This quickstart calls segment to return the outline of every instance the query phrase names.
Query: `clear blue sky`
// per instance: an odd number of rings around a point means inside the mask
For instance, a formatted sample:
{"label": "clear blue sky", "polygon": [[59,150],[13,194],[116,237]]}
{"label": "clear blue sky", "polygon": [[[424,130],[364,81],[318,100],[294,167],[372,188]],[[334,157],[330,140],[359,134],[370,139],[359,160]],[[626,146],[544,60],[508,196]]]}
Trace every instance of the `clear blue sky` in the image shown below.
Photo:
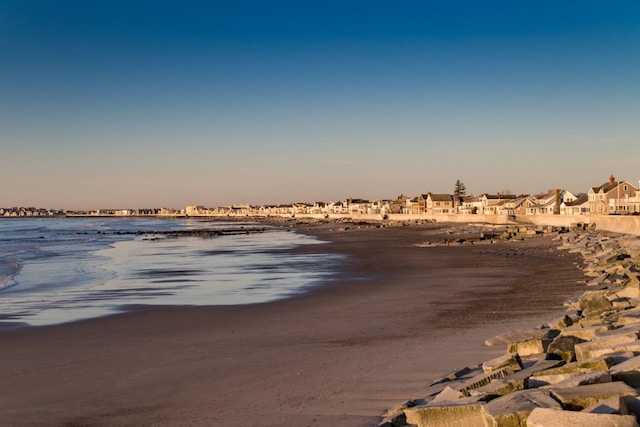
{"label": "clear blue sky", "polygon": [[2,0],[0,12],[0,205],[77,209],[274,203],[336,200],[350,197],[387,198],[431,192],[452,192],[456,179],[462,180],[470,193],[536,193],[559,187],[578,193],[605,182],[611,174],[636,184],[640,176],[640,1],[627,1],[249,1],[61,1]]}

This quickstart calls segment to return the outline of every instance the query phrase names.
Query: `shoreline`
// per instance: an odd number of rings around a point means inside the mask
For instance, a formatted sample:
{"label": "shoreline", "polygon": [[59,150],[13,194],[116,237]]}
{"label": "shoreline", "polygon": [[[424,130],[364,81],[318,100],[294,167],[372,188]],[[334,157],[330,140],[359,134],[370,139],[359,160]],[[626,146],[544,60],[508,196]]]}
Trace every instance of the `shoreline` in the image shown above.
{"label": "shoreline", "polygon": [[584,290],[584,275],[573,264],[578,257],[558,251],[547,237],[521,242],[479,246],[421,248],[413,245],[445,233],[443,224],[425,224],[406,227],[345,227],[335,224],[296,224],[295,229],[327,241],[325,250],[348,255],[349,261],[334,279],[299,296],[275,302],[245,306],[177,307],[145,307],[123,314],[55,326],[0,330],[3,347],[0,357],[4,389],[0,394],[0,413],[10,425],[63,425],[68,422],[83,425],[289,425],[376,426],[387,409],[406,399],[419,396],[431,380],[461,367],[477,364],[501,351],[481,345],[488,337],[524,326],[532,326],[564,312],[562,304],[578,290]]}

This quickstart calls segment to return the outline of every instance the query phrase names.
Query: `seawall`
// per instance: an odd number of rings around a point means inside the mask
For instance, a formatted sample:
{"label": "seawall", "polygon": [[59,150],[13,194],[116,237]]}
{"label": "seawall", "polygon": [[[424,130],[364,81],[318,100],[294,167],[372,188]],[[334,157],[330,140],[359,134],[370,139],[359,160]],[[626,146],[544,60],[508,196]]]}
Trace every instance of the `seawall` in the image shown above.
{"label": "seawall", "polygon": [[[529,224],[542,226],[547,225],[568,227],[578,224],[595,225],[596,230],[600,230],[635,235],[640,235],[640,216],[594,215],[527,215],[514,217],[507,215],[461,214],[439,214],[435,215],[421,214],[387,214],[384,219],[391,221],[412,221],[425,220],[437,222],[468,223],[481,223],[499,225]],[[334,220],[348,218],[354,221],[380,221],[384,218],[379,214],[338,214],[325,216],[321,214],[316,215],[308,214],[297,214],[296,218],[330,219]]]}

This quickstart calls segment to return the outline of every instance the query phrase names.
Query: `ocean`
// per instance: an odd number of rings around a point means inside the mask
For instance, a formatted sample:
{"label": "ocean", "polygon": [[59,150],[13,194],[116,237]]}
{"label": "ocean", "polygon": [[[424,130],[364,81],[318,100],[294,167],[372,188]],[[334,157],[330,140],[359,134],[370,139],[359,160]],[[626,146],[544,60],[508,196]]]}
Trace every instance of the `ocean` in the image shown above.
{"label": "ocean", "polygon": [[[134,305],[220,305],[260,303],[290,297],[330,279],[341,257],[322,252],[320,240],[285,229],[251,222],[242,223],[189,218],[175,219],[143,218],[0,218],[0,321],[4,327],[49,325],[114,314]],[[307,250],[297,252],[293,249],[305,245],[315,245]],[[239,229],[261,231],[242,234],[232,234]]]}

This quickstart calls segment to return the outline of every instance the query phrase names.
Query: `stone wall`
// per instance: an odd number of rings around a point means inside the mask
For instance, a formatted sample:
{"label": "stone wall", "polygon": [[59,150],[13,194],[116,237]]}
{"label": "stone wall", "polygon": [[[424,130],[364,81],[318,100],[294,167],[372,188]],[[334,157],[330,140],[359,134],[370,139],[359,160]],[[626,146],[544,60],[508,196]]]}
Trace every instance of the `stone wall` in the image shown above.
{"label": "stone wall", "polygon": [[[513,217],[507,215],[467,214],[388,214],[384,216],[380,214],[330,214],[326,216],[322,214],[297,214],[295,218],[324,219],[350,219],[354,221],[380,221],[384,219],[392,221],[417,221],[424,220],[438,222],[465,223],[481,223],[497,225],[530,224],[538,226],[548,225],[553,226],[570,227],[576,224],[594,224],[597,230],[614,232],[635,235],[640,235],[640,216],[592,215],[524,215]],[[291,214],[274,215],[270,217],[277,217],[290,218]],[[237,216],[224,214],[219,217],[235,217]],[[245,217],[245,213],[236,217]]]}
{"label": "stone wall", "polygon": [[518,217],[518,221],[527,222],[537,225],[569,226],[576,223],[591,224],[595,224],[597,230],[607,231],[635,235],[640,235],[640,216],[593,215],[578,215],[574,216],[568,215],[537,215],[533,216],[526,216]]}

